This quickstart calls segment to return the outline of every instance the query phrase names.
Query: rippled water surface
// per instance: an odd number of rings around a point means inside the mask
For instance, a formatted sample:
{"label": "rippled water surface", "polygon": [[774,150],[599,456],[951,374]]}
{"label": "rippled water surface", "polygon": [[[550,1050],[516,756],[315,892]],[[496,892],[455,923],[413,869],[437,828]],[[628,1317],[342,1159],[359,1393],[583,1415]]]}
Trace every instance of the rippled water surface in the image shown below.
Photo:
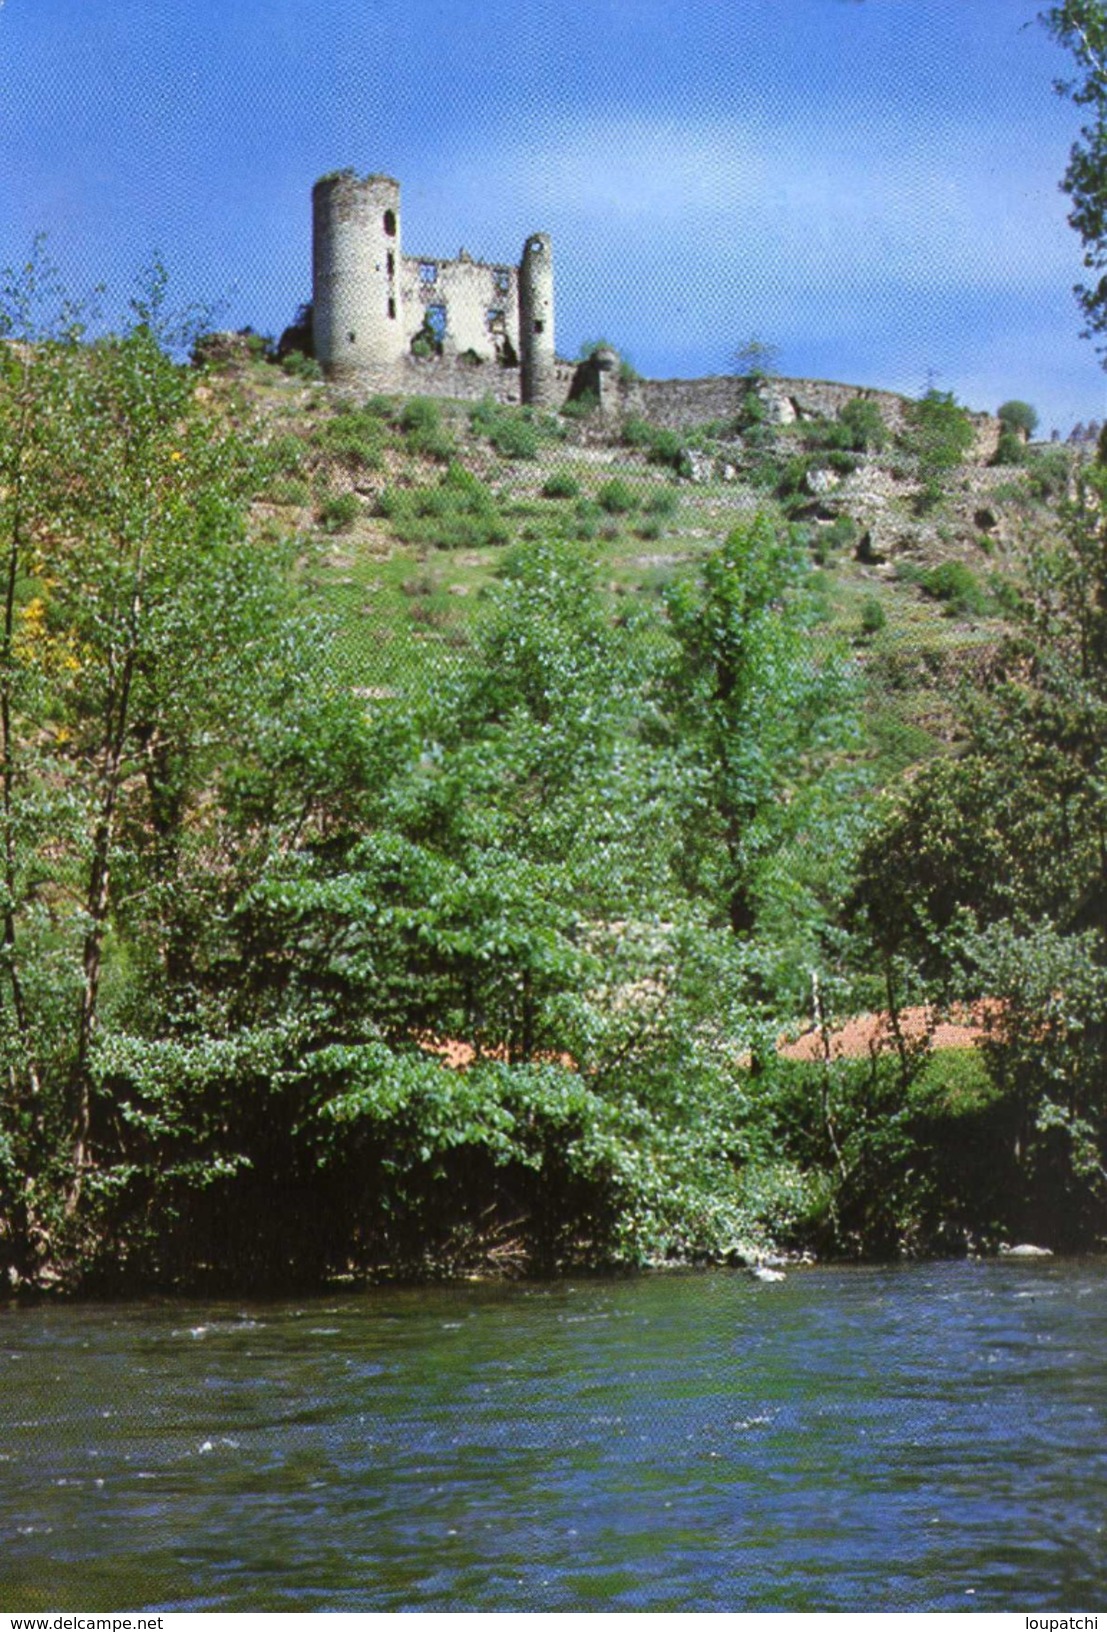
{"label": "rippled water surface", "polygon": [[0,1608],[446,1609],[1093,1608],[1107,1596],[1107,1268],[1103,1263],[1004,1262],[870,1270],[798,1270],[774,1286],[731,1271],[551,1285],[372,1292],[281,1304],[86,1306],[0,1312]]}

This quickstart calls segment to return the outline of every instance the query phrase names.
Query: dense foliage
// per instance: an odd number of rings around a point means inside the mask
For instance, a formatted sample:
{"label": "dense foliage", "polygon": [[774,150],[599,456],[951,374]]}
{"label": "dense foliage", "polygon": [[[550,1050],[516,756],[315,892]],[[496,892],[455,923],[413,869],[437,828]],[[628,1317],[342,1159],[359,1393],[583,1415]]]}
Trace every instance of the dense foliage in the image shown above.
{"label": "dense foliage", "polygon": [[[777,1158],[744,1105],[743,1066],[766,1002],[762,952],[752,941],[771,857],[804,822],[803,798],[832,742],[815,666],[799,663],[804,591],[795,551],[764,521],[735,534],[659,621],[613,623],[584,554],[569,542],[510,552],[466,662],[418,704],[363,705],[329,668],[326,633],[298,612],[287,550],[246,534],[247,500],[296,450],[259,455],[209,388],[165,353],[155,312],[145,308],[123,333],[94,344],[32,326],[2,355],[4,614],[0,689],[4,1093],[0,1111],[0,1247],[20,1281],[84,1278],[86,1284],[311,1278],[365,1264],[402,1273],[452,1266],[477,1253],[535,1265],[741,1251],[804,1207],[804,1185],[790,1170],[760,1198]],[[439,487],[403,499],[394,516],[437,526],[488,516],[491,502],[475,477],[451,463]],[[374,417],[344,413],[320,444],[330,458],[361,460]],[[442,440],[441,422],[415,402],[404,411],[403,435]],[[461,1038],[474,1058],[466,1072],[448,1069],[435,1049]]]}
{"label": "dense foliage", "polygon": [[[1107,849],[1103,754],[1107,684],[1105,483],[1094,477],[1064,512],[1064,532],[1030,558],[1006,640],[965,702],[960,743],[878,803],[867,790],[859,666],[825,629],[813,565],[857,535],[848,515],[826,525],[818,546],[774,509],[748,516],[632,609],[616,606],[591,542],[599,526],[647,538],[683,504],[660,465],[684,468],[656,428],[623,430],[649,477],[549,474],[531,501],[553,520],[518,537],[494,475],[499,460],[530,465],[565,428],[485,401],[468,412],[481,475],[435,401],[343,403],[305,434],[270,435],[217,376],[173,362],[160,273],[119,333],[89,342],[72,312],[42,318],[50,294],[37,259],[7,291],[0,365],[0,1268],[17,1286],[284,1285],[363,1271],[399,1275],[744,1257],[781,1246],[853,1253],[957,1250],[1027,1231],[1064,1244],[1098,1240],[1104,1225]],[[310,544],[255,523],[253,499],[279,504],[290,484],[331,547],[366,518],[415,551],[493,550],[498,567],[446,662],[424,667],[418,685],[360,686],[344,629],[310,611]],[[926,490],[966,452],[973,426],[953,400],[933,392],[916,407],[899,450]],[[933,1056],[899,1030],[901,1004],[988,999],[989,1043],[970,1057]],[[895,1048],[858,1063],[833,1058],[825,1015],[873,1000],[891,1009]],[[801,429],[809,456],[852,464],[885,439],[873,404]],[[980,611],[984,592],[961,562],[918,574],[918,589],[955,611]],[[813,1011],[823,1046],[804,1064],[778,1058],[781,1026]],[[881,639],[883,610],[872,597],[860,607],[862,641]]]}
{"label": "dense foliage", "polygon": [[1003,1153],[1013,1164],[1012,1213],[1022,1225],[1073,1244],[1101,1226],[1107,1189],[1107,814],[1104,773],[1107,750],[1107,534],[1102,517],[1107,478],[1099,470],[1084,476],[1076,500],[1064,508],[1064,535],[1033,552],[1012,628],[983,687],[967,693],[964,704],[968,741],[960,757],[935,764],[897,796],[862,857],[854,902],[888,967],[903,959],[940,988],[992,1000],[989,1067],[1007,1119]]}
{"label": "dense foliage", "polygon": [[1068,220],[1082,238],[1084,268],[1092,275],[1088,282],[1076,286],[1075,292],[1086,321],[1085,337],[1100,337],[1107,328],[1107,14],[1101,0],[1064,0],[1063,4],[1050,6],[1040,17],[1051,34],[1069,52],[1078,71],[1077,78],[1056,82],[1056,89],[1090,114],[1071,150],[1061,186],[1073,203]]}

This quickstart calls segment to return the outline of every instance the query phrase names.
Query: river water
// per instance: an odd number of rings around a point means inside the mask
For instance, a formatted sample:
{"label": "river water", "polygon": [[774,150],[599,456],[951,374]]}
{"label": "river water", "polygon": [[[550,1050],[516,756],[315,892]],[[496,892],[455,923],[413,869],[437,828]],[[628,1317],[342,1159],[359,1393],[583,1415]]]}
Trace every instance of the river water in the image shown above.
{"label": "river water", "polygon": [[760,1284],[738,1270],[539,1285],[361,1292],[288,1303],[75,1306],[0,1311],[0,1609],[299,1609],[762,1610],[1095,1608],[1107,1595],[1107,1263],[1001,1261],[873,1269],[792,1270],[783,1284]]}

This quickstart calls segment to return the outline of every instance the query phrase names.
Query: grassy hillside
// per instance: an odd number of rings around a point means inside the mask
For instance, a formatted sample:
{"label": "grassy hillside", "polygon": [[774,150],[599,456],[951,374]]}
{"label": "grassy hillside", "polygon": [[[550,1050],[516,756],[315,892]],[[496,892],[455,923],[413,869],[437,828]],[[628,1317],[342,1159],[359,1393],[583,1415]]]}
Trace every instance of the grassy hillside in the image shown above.
{"label": "grassy hillside", "polygon": [[865,747],[878,786],[941,750],[955,736],[954,692],[985,665],[1005,627],[1005,613],[1029,546],[1052,532],[1077,456],[1065,447],[1029,448],[1017,465],[958,464],[942,473],[939,495],[924,492],[918,447],[907,434],[876,451],[843,447],[840,422],[815,419],[777,428],[736,419],[678,435],[641,424],[605,425],[596,414],[557,416],[490,405],[360,397],[253,362],[225,371],[219,386],[261,424],[272,470],[254,516],[257,528],[299,540],[301,578],[315,605],[337,620],[336,644],[351,684],[366,693],[416,690],[454,665],[509,546],[554,538],[575,541],[606,584],[612,617],[626,617],[698,564],[736,522],[762,510],[785,517],[807,550],[821,621],[812,639],[848,643],[866,676]]}

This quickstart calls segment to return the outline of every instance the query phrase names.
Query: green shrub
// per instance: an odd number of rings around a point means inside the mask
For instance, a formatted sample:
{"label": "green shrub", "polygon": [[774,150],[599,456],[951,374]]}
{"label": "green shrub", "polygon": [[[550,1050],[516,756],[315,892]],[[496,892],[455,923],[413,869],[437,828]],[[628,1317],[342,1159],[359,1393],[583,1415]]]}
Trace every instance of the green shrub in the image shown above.
{"label": "green shrub", "polygon": [[417,432],[432,432],[442,430],[441,411],[438,403],[432,399],[415,397],[408,400],[401,410],[399,422],[401,430],[406,433]]}
{"label": "green shrub", "polygon": [[1067,494],[1073,466],[1073,458],[1070,452],[1062,447],[1029,451],[1027,456],[1028,486],[1033,497],[1041,501],[1062,498]]}
{"label": "green shrub", "polygon": [[957,404],[952,394],[931,390],[922,398],[909,406],[904,448],[915,459],[920,480],[920,489],[916,502],[922,511],[932,509],[944,496],[943,477],[963,461],[974,444],[975,434],[971,419],[966,410]]}
{"label": "green shrub", "polygon": [[320,509],[320,520],[327,533],[335,533],[349,530],[362,511],[362,505],[356,494],[348,492],[326,498]]}
{"label": "green shrub", "polygon": [[502,407],[490,393],[486,393],[468,412],[470,427],[477,435],[490,436],[502,413]]}
{"label": "green shrub", "polygon": [[743,441],[748,449],[770,451],[775,447],[779,439],[776,427],[768,423],[751,423],[740,431]]}
{"label": "green shrub", "polygon": [[774,1061],[764,1100],[772,1107],[776,1159],[792,1159],[804,1171],[811,1190],[819,1170],[825,1175],[824,1210],[806,1220],[806,1237],[817,1249],[891,1257],[963,1251],[967,1233],[985,1234],[1011,1205],[1009,1160],[1001,1155],[1002,1124],[980,1051],[967,1049],[922,1054],[903,1065],[894,1050],[866,1059],[805,1062]]}
{"label": "green shrub", "polygon": [[656,428],[640,416],[630,415],[624,422],[622,429],[622,439],[625,445],[632,448],[649,448],[656,433]]}
{"label": "green shrub", "polygon": [[668,466],[679,473],[683,470],[686,460],[685,441],[677,431],[652,425],[639,416],[630,416],[623,425],[622,438],[625,445],[633,448],[645,450],[649,462]]}
{"label": "green shrub", "polygon": [[423,544],[438,548],[478,548],[506,543],[510,537],[510,530],[497,508],[494,497],[486,485],[464,467],[455,462],[450,465],[437,485],[404,490],[386,489],[378,498],[378,512],[389,520],[392,532],[405,543]]}
{"label": "green shrub", "polygon": [[677,493],[671,488],[666,487],[650,495],[643,505],[644,512],[651,516],[662,518],[672,517],[679,508],[679,499]]}
{"label": "green shrub", "polygon": [[882,604],[878,598],[870,595],[862,601],[860,609],[860,624],[862,633],[867,636],[872,636],[879,632],[885,627],[886,617]]}
{"label": "green shrub", "polygon": [[668,466],[679,474],[684,473],[687,465],[687,455],[684,442],[679,433],[666,429],[659,429],[654,434],[647,456],[650,463]]}
{"label": "green shrub", "polygon": [[1027,456],[1026,442],[1015,431],[1005,426],[1001,430],[996,449],[991,461],[993,466],[1004,466],[1019,465],[1025,463]]}
{"label": "green shrub", "polygon": [[495,500],[490,487],[458,460],[452,460],[441,477],[438,490],[430,489],[431,493],[444,491],[464,495],[473,511],[481,510],[492,512],[495,508]]}
{"label": "green shrub", "polygon": [[541,490],[542,496],[548,499],[560,499],[567,500],[579,497],[580,491],[579,482],[569,474],[562,472],[556,472],[547,479]]}
{"label": "green shrub", "polygon": [[838,515],[823,534],[824,541],[834,552],[852,551],[856,545],[859,530],[857,522],[850,515]]}
{"label": "green shrub", "polygon": [[922,572],[919,581],[925,594],[945,603],[949,615],[980,615],[986,610],[987,596],[969,566],[960,561],[950,559]]}
{"label": "green shrub", "polygon": [[871,399],[858,397],[853,399],[839,411],[838,419],[848,435],[848,440],[845,445],[856,452],[881,452],[888,442],[888,430],[878,407]]}
{"label": "green shrub", "polygon": [[469,412],[470,427],[478,434],[485,436],[502,457],[510,459],[529,459],[536,456],[542,435],[540,427],[530,410],[514,408],[498,403],[489,393]]}
{"label": "green shrub", "polygon": [[598,504],[589,499],[583,499],[575,506],[573,535],[577,540],[586,542],[595,539],[598,535],[603,512]]}
{"label": "green shrub", "polygon": [[380,418],[363,410],[345,410],[335,415],[318,428],[313,439],[321,452],[351,471],[380,469],[383,464],[383,454],[386,441],[386,430]]}
{"label": "green shrub", "polygon": [[439,403],[431,399],[416,397],[406,402],[400,413],[399,423],[408,451],[446,464],[453,457],[456,450],[453,439],[443,425]]}
{"label": "green shrub", "polygon": [[852,445],[851,434],[847,426],[838,421],[820,418],[803,422],[798,428],[800,441],[805,449],[812,451],[839,449],[849,449]]}
{"label": "green shrub", "polygon": [[613,478],[600,486],[596,493],[596,501],[602,509],[610,515],[628,514],[638,507],[638,496],[632,487],[620,478]]}
{"label": "green shrub", "polygon": [[323,379],[323,371],[316,359],[307,356],[302,352],[294,350],[286,354],[279,362],[283,372],[292,377],[307,381],[318,381]]}
{"label": "green shrub", "polygon": [[537,456],[540,440],[538,429],[528,418],[516,415],[510,417],[504,416],[496,426],[490,438],[493,447],[498,454],[507,459],[531,459]]}
{"label": "green shrub", "polygon": [[801,455],[794,461],[782,459],[766,447],[758,447],[747,465],[746,474],[749,484],[759,490],[771,493],[780,489],[781,483],[785,484],[786,496],[795,496],[803,490],[796,480],[795,473],[786,474],[789,464],[802,464],[804,475],[807,467]]}
{"label": "green shrub", "polygon": [[771,433],[772,427],[766,424],[766,404],[757,390],[747,389],[740,400],[733,428],[746,435],[755,428],[763,428]]}
{"label": "green shrub", "polygon": [[775,487],[778,498],[787,499],[805,492],[807,475],[812,467],[811,459],[804,455],[796,455],[785,462],[783,466],[774,461],[772,467],[775,477]]}
{"label": "green shrub", "polygon": [[595,392],[586,389],[578,396],[565,402],[560,409],[562,416],[575,420],[580,420],[588,417],[599,408],[599,399]]}

